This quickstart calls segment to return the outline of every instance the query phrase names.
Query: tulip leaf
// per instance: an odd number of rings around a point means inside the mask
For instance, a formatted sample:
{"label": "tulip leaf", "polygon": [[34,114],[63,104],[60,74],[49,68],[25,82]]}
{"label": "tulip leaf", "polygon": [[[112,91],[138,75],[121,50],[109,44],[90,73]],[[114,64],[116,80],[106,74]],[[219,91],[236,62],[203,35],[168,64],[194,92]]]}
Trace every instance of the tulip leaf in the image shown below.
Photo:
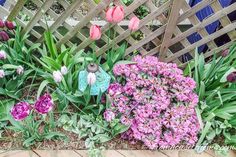
{"label": "tulip leaf", "polygon": [[37,92],[37,100],[39,98],[43,90],[48,84],[49,82],[46,80],[44,80],[40,85]]}

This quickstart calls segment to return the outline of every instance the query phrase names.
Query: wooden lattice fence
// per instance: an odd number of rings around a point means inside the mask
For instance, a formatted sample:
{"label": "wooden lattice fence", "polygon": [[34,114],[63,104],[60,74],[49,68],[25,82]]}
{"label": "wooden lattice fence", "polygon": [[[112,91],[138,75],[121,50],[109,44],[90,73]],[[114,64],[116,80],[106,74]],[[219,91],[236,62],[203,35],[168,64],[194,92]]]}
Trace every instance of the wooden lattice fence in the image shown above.
{"label": "wooden lattice fence", "polygon": [[[203,0],[192,8],[188,4],[185,0],[170,0],[159,6],[159,5],[154,4],[154,0],[135,0],[130,5],[126,6],[118,0],[114,0],[115,4],[123,5],[125,9],[126,21],[122,22],[118,25],[106,23],[105,20],[105,12],[111,1],[112,0],[102,0],[98,5],[92,0],[75,0],[71,2],[64,0],[43,0],[32,0],[37,9],[33,10],[29,10],[25,5],[25,0],[18,0],[18,1],[8,17],[9,20],[15,20],[23,27],[22,34],[26,33],[30,33],[31,39],[26,41],[30,45],[36,42],[43,42],[43,33],[46,29],[45,14],[48,19],[49,28],[58,40],[57,45],[58,49],[63,44],[70,46],[76,43],[77,47],[75,52],[81,49],[92,47],[92,42],[89,38],[88,28],[94,23],[102,25],[103,36],[96,46],[96,51],[97,55],[102,55],[113,46],[118,47],[123,41],[127,41],[129,43],[126,52],[126,56],[137,50],[143,55],[158,55],[163,61],[170,62],[175,62],[179,64],[186,62],[186,54],[188,54],[187,60],[194,57],[194,48],[207,44],[208,49],[205,53],[206,58],[211,57],[214,53],[226,48],[236,39],[236,22],[229,19],[228,15],[236,10],[236,2],[227,7],[223,8],[218,0]],[[131,33],[123,24],[127,23],[127,20],[134,16],[136,10],[142,5],[146,6],[149,10],[149,14],[142,19],[140,25],[139,30],[143,36],[140,40],[136,40],[130,35]],[[197,12],[209,5],[215,13],[200,22],[196,15]],[[207,31],[205,27],[218,20],[220,21],[220,27],[214,33],[210,34]],[[213,40],[220,37],[226,33],[231,40],[218,48],[217,43]],[[197,31],[202,39],[192,44],[186,38]],[[52,5],[56,2],[59,3],[64,9],[59,13],[52,9]],[[180,29],[181,23],[188,23],[192,26],[185,30]],[[87,9],[86,13],[81,12],[80,9],[86,1]],[[113,30],[113,37],[108,37],[109,30]],[[71,17],[76,15],[77,21]],[[41,30],[36,26],[42,26]],[[23,14],[27,16],[22,16]]]}

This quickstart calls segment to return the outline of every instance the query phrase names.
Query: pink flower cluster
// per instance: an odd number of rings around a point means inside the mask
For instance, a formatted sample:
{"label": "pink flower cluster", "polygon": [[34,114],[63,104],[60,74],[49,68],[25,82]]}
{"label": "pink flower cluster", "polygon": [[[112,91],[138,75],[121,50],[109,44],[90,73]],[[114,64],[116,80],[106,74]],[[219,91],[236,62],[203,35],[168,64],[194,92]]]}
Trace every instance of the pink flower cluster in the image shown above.
{"label": "pink flower cluster", "polygon": [[[194,80],[188,77],[184,77],[182,70],[178,69],[176,64],[159,62],[157,58],[152,56],[148,56],[143,58],[141,56],[137,56],[132,59],[137,64],[131,64],[127,65],[121,64],[116,65],[113,70],[115,76],[121,78],[119,83],[111,84],[108,90],[108,93],[112,101],[112,111],[118,116],[120,116],[121,124],[130,125],[130,129],[121,136],[132,141],[140,140],[151,149],[154,149],[162,147],[166,148],[180,144],[194,145],[197,140],[197,136],[200,126],[194,109],[198,102],[198,96],[193,91],[195,87],[195,83]],[[110,117],[107,119],[111,120]]]}

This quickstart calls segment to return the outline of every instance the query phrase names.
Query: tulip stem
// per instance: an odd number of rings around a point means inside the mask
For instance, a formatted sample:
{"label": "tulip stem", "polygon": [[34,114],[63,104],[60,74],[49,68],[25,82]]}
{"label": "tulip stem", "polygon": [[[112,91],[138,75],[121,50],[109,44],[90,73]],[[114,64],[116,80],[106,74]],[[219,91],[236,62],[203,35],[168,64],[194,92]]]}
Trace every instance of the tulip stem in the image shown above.
{"label": "tulip stem", "polygon": [[32,83],[33,84],[36,77],[37,72],[36,70],[34,77],[33,77],[30,85],[29,88],[27,95],[27,101],[32,87]]}
{"label": "tulip stem", "polygon": [[96,42],[94,40],[92,44],[93,54],[93,59],[95,63],[97,58],[96,55],[96,49],[95,51],[96,47]]}
{"label": "tulip stem", "polygon": [[112,42],[112,53],[114,53],[113,50],[114,52],[114,47],[115,45],[114,40],[116,37],[116,31],[114,30]]}

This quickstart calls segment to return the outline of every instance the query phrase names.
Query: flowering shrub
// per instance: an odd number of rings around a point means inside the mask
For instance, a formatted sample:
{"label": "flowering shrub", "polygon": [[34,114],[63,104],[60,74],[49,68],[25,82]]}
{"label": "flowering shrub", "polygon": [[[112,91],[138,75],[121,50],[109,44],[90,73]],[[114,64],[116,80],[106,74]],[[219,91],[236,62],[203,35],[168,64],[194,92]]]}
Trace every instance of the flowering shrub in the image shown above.
{"label": "flowering shrub", "polygon": [[[180,144],[194,145],[197,140],[197,136],[199,129],[199,125],[196,114],[194,109],[198,102],[198,96],[193,91],[195,87],[195,83],[193,79],[183,76],[182,70],[178,69],[176,64],[159,62],[156,57],[148,56],[144,58],[137,56],[132,59],[137,64],[117,64],[113,70],[115,76],[118,77],[118,83],[111,84],[108,90],[108,93],[112,101],[112,106],[111,108],[116,115],[120,115],[121,124],[130,125],[130,129],[125,133],[122,136],[132,141],[142,140],[150,149],[154,149],[158,147],[166,147],[173,146]],[[109,120],[113,117],[106,114],[112,115],[109,108],[104,117],[105,119]]]}

